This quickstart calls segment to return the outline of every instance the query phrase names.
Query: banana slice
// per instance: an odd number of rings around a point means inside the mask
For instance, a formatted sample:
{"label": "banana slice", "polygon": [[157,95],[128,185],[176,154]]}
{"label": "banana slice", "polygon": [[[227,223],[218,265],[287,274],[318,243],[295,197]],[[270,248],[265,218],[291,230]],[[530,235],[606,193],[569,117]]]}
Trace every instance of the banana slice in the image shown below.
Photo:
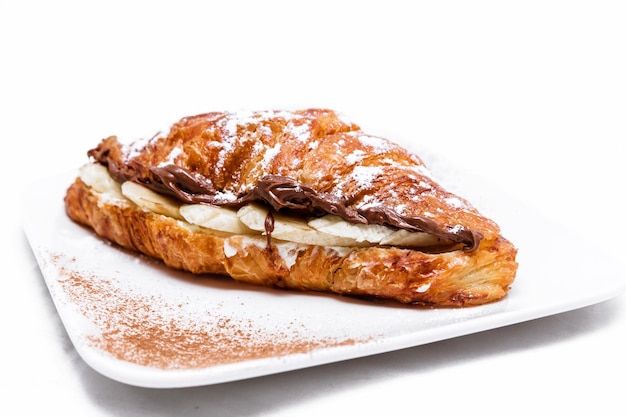
{"label": "banana slice", "polygon": [[214,230],[238,234],[257,234],[248,227],[240,220],[236,210],[214,206],[201,204],[193,204],[191,205],[184,205],[179,208],[179,212],[186,221],[190,223]]}
{"label": "banana slice", "polygon": [[[347,237],[340,237],[321,232],[309,226],[305,221],[275,213],[273,213],[274,225],[272,236],[277,239],[299,243],[324,246],[364,246],[354,239]],[[256,204],[250,204],[239,209],[238,214],[240,220],[250,228],[259,232],[265,233],[265,224],[269,211],[268,209]]]}
{"label": "banana slice", "polygon": [[111,178],[106,167],[99,164],[88,163],[79,168],[79,176],[84,183],[93,188],[96,192],[109,195],[120,199],[124,199],[121,190],[120,184]]}
{"label": "banana slice", "polygon": [[309,226],[317,230],[334,236],[350,238],[360,242],[366,242],[372,244],[377,244],[382,240],[394,233],[394,229],[379,225],[357,224],[347,222],[337,216],[331,215],[327,215],[322,217],[314,219],[308,222]]}
{"label": "banana slice", "polygon": [[391,234],[383,239],[379,243],[382,245],[387,245],[409,247],[426,247],[444,243],[440,239],[433,235],[426,233],[414,232],[410,232],[401,229],[395,231]]}
{"label": "banana slice", "polygon": [[179,212],[180,204],[174,200],[156,193],[146,187],[133,182],[127,181],[122,184],[121,188],[122,194],[137,205],[153,212],[181,220],[183,219]]}

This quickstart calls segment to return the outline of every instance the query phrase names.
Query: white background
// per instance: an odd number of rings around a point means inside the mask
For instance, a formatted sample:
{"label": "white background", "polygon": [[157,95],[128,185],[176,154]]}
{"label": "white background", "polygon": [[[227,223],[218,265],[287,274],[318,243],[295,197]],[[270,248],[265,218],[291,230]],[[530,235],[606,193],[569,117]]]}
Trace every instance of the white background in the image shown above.
{"label": "white background", "polygon": [[[553,262],[575,262],[592,243],[623,265],[626,229],[622,204],[626,129],[626,7],[619,1],[565,1],[359,2],[335,1],[295,2],[105,1],[101,2],[0,0],[0,130],[4,146],[2,154],[2,265],[0,411],[42,409],[53,415],[127,416],[322,415],[344,409],[352,415],[473,415],[583,413],[613,415],[623,407],[623,387],[618,379],[626,373],[626,298],[622,295],[590,307],[500,329],[362,359],[234,383],[178,390],[153,390],[121,385],[90,370],[75,352],[58,317],[22,229],[21,194],[38,192],[36,180],[80,166],[86,159],[86,151],[110,134],[145,135],[181,116],[217,110],[329,107],[343,112],[370,132],[422,143],[446,156],[458,169],[476,173],[542,212],[545,216],[585,237],[571,244],[571,257]],[[550,239],[550,229],[535,239]],[[614,273],[626,280],[624,267]]]}

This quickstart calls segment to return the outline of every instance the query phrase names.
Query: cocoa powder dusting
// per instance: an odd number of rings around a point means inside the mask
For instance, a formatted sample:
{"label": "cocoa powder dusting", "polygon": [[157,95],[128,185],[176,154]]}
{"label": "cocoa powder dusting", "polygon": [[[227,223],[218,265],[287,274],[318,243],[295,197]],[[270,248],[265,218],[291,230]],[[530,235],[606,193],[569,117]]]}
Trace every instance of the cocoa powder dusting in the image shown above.
{"label": "cocoa powder dusting", "polygon": [[158,296],[150,296],[122,285],[115,279],[105,278],[79,270],[75,265],[75,260],[61,262],[62,255],[54,255],[49,258],[57,266],[60,273],[59,282],[70,302],[78,308],[81,314],[94,324],[99,333],[89,337],[89,343],[118,359],[140,365],[163,369],[182,369],[201,368],[256,359],[312,352],[317,349],[337,346],[352,345],[359,341],[350,338],[341,340],[331,337],[317,338],[307,337],[306,328],[292,323],[291,327],[280,331],[269,331],[253,321],[240,318],[235,319],[219,313],[219,305],[207,309],[206,318],[192,320],[179,313],[184,306],[173,304]]}

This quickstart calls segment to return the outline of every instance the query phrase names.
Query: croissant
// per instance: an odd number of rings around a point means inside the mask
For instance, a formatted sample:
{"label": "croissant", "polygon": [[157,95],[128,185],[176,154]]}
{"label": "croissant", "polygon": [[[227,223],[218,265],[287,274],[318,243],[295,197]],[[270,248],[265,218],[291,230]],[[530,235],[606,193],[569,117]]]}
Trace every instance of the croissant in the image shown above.
{"label": "croissant", "polygon": [[162,260],[167,266],[197,274],[221,274],[249,284],[304,291],[316,291],[429,306],[461,306],[478,305],[499,300],[509,292],[518,268],[515,245],[502,236],[498,224],[484,216],[465,199],[446,190],[434,179],[420,157],[387,139],[368,134],[336,112],[324,108],[293,111],[217,112],[184,117],[165,132],[129,143],[121,143],[116,136],[107,137],[87,153],[89,159],[65,194],[65,210],[71,219],[94,230],[99,235],[123,247]]}

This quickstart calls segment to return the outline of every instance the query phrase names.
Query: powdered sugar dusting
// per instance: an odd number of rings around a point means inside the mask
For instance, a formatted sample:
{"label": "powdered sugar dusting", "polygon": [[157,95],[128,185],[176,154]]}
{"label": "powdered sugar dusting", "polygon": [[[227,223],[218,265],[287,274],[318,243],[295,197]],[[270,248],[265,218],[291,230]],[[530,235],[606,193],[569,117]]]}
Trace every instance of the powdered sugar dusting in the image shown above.
{"label": "powdered sugar dusting", "polygon": [[384,204],[374,196],[372,195],[366,195],[361,202],[357,207],[358,209],[365,210],[380,207]]}
{"label": "powdered sugar dusting", "polygon": [[170,153],[166,158],[165,160],[161,162],[158,166],[162,167],[165,166],[175,164],[175,162],[176,158],[183,154],[182,149],[178,147],[174,147]]}
{"label": "powdered sugar dusting", "polygon": [[[223,132],[220,151],[218,152],[217,169],[222,169],[229,155],[233,153],[238,143],[249,141],[254,141],[254,148],[255,152],[266,152],[263,161],[263,166],[267,167],[271,161],[280,150],[280,146],[271,148],[264,148],[258,141],[258,136],[263,135],[268,136],[272,135],[272,129],[265,123],[273,119],[281,118],[287,121],[285,128],[285,132],[294,136],[297,140],[304,141],[308,140],[310,136],[310,127],[308,123],[300,124],[294,122],[304,118],[296,113],[285,111],[270,111],[256,112],[249,111],[227,112],[217,123],[219,129]],[[240,127],[246,128],[254,124],[256,128],[255,132],[247,131],[240,132]]]}
{"label": "powdered sugar dusting", "polygon": [[[408,167],[420,176],[425,177],[431,179],[433,178],[431,173],[428,168],[422,164],[418,165]],[[427,187],[430,188],[430,185]]]}
{"label": "powdered sugar dusting", "polygon": [[469,207],[468,206],[464,201],[457,197],[456,196],[452,196],[444,199],[445,202],[452,207],[458,209],[466,209]]}
{"label": "powdered sugar dusting", "polygon": [[372,148],[373,152],[379,154],[387,152],[392,148],[391,144],[388,140],[381,138],[360,133],[359,132],[358,138],[361,143],[371,148]]}
{"label": "powdered sugar dusting", "polygon": [[419,187],[421,187],[423,189],[428,190],[432,189],[432,185],[431,184],[421,180],[418,183]]}
{"label": "powdered sugar dusting", "polygon": [[463,231],[463,226],[459,225],[452,226],[449,230],[450,233],[459,233],[462,229]]}
{"label": "powdered sugar dusting", "polygon": [[357,149],[350,154],[346,156],[346,161],[350,164],[354,164],[358,163],[362,161],[365,155],[365,152]]}
{"label": "powdered sugar dusting", "polygon": [[302,142],[306,142],[311,137],[310,125],[308,121],[302,124],[298,125],[294,124],[291,120],[285,127],[285,132],[286,132],[294,136],[298,141]]}
{"label": "powdered sugar dusting", "polygon": [[226,203],[235,201],[238,197],[234,192],[226,190],[222,190],[224,191],[218,191],[214,196],[216,203]]}
{"label": "powdered sugar dusting", "polygon": [[262,167],[265,171],[275,157],[279,154],[281,147],[281,143],[276,143],[273,147],[269,148],[265,151],[264,156],[262,162]]}
{"label": "powdered sugar dusting", "polygon": [[383,173],[383,168],[379,166],[356,166],[350,175],[351,178],[356,181],[359,187],[364,188],[370,188],[377,177]]}
{"label": "powdered sugar dusting", "polygon": [[216,166],[219,170],[223,167],[228,155],[232,153],[235,147],[238,137],[238,132],[239,118],[235,117],[225,117],[218,122],[218,125],[224,133],[222,140],[220,144],[221,148],[218,154],[218,160]]}
{"label": "powdered sugar dusting", "polygon": [[405,214],[407,206],[406,204],[397,204],[395,208],[396,213],[401,214],[399,215]]}

